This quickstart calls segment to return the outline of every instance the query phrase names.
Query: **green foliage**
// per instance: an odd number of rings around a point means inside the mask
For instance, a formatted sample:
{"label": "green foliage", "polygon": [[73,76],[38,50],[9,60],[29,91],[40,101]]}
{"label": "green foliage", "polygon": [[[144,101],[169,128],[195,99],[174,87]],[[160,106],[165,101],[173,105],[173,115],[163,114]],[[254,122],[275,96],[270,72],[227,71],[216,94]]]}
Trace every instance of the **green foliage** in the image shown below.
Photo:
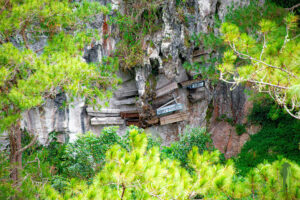
{"label": "green foliage", "polygon": [[[14,1],[9,1],[9,8],[0,13],[0,63],[1,67],[0,94],[0,130],[6,129],[20,119],[20,113],[33,107],[39,106],[43,104],[46,98],[53,98],[58,94],[62,92],[68,93],[70,97],[85,97],[89,103],[96,103],[96,96],[103,100],[104,99],[111,96],[111,92],[104,91],[107,86],[115,86],[117,82],[115,72],[119,64],[116,59],[108,58],[104,59],[102,63],[88,64],[82,60],[83,51],[83,47],[88,44],[94,39],[99,39],[97,35],[97,31],[87,28],[86,25],[89,21],[94,19],[94,15],[101,11],[106,12],[99,3],[94,2],[70,3],[67,1],[59,1],[55,0],[47,1],[18,1]],[[41,54],[36,51],[31,50],[29,46],[46,35],[48,36],[48,41]],[[19,48],[10,43],[10,39],[15,37],[17,33],[21,33],[23,43]],[[30,35],[31,32],[36,35]]]}
{"label": "green foliage", "polygon": [[78,139],[74,143],[70,143],[66,145],[65,151],[63,157],[62,171],[64,176],[71,177],[77,177],[83,179],[87,179],[93,177],[96,171],[102,166],[105,161],[105,155],[106,151],[110,149],[112,145],[121,143],[121,137],[117,135],[116,131],[118,127],[107,127],[109,128],[104,128],[99,137],[92,133],[87,133],[83,135],[80,135]]}
{"label": "green foliage", "polygon": [[[273,103],[271,99],[265,98],[260,98],[255,101],[252,112],[249,117],[252,122],[257,123],[262,125],[262,129],[256,134],[251,136],[249,141],[244,145],[236,161],[237,168],[242,172],[240,173],[245,173],[255,167],[260,163],[262,163],[266,160],[272,162],[278,159],[278,156],[287,158],[296,162],[300,165],[300,152],[299,148],[300,134],[300,124],[299,120],[294,119],[284,112]],[[276,118],[273,116],[276,115]]]}
{"label": "green foliage", "polygon": [[[129,0],[125,1],[126,13],[124,14],[117,12],[115,16],[111,17],[108,24],[113,24],[117,26],[119,30],[119,35],[118,35],[121,39],[117,45],[116,56],[119,58],[120,64],[124,69],[130,69],[136,66],[139,66],[143,64],[143,59],[145,55],[145,50],[144,46],[146,45],[145,36],[150,35],[156,32],[161,29],[162,24],[161,17],[161,12],[160,7],[163,1],[156,0],[152,0],[148,1],[144,0]],[[131,5],[134,4],[134,6]]]}
{"label": "green foliage", "polygon": [[236,127],[236,133],[239,135],[243,135],[241,134],[246,133],[246,126],[243,124],[236,124],[235,129]]}
{"label": "green foliage", "polygon": [[286,10],[276,5],[270,1],[267,0],[263,6],[261,5],[259,1],[255,0],[251,1],[249,5],[244,7],[240,7],[236,9],[235,10],[233,6],[225,17],[225,22],[229,23],[234,24],[238,27],[241,32],[245,32],[254,37],[255,38],[257,38],[259,34],[258,33],[260,30],[259,22],[263,19],[271,20],[272,21],[277,23],[278,24],[282,24],[282,21],[287,12]]}
{"label": "green foliage", "polygon": [[205,129],[196,127],[186,127],[185,131],[181,134],[178,142],[173,142],[169,147],[167,146],[162,146],[161,154],[162,158],[163,159],[167,158],[174,159],[180,161],[181,165],[182,166],[190,170],[188,163],[188,154],[192,149],[193,147],[197,147],[199,152],[199,153],[203,153],[205,151],[210,151],[214,150],[211,139],[209,133],[207,133]]}
{"label": "green foliage", "polygon": [[[70,167],[78,164],[83,166],[84,156],[98,156],[102,166],[97,175],[92,180],[85,180],[89,177],[84,177],[79,173],[75,174],[79,177],[71,178],[68,173],[59,175],[57,170],[50,172],[53,168],[49,151],[58,152],[50,147],[26,153],[24,157],[26,160],[23,172],[25,177],[20,184],[21,191],[15,190],[9,180],[9,165],[6,153],[1,152],[0,183],[0,191],[1,199],[7,199],[16,195],[25,199],[143,199],[190,199],[202,198],[207,199],[287,199],[298,199],[300,195],[299,191],[300,177],[300,166],[286,159],[281,158],[272,163],[264,162],[253,168],[242,176],[237,174],[232,161],[227,161],[225,165],[220,163],[220,153],[216,151],[206,151],[209,140],[203,129],[189,128],[185,135],[175,146],[181,146],[183,154],[187,154],[185,160],[187,168],[192,170],[192,174],[182,166],[174,157],[166,158],[164,150],[160,155],[159,143],[154,140],[148,144],[148,137],[140,128],[132,127],[128,131],[122,142],[117,143],[113,142],[121,138],[115,138],[116,127],[112,127],[104,130],[102,134],[98,137],[86,134],[72,144],[77,146],[76,152],[84,155],[78,155]],[[55,133],[52,143],[53,147],[55,143]],[[184,143],[188,146],[189,151],[184,147]],[[89,151],[82,150],[84,145]],[[87,168],[81,168],[85,174]],[[87,161],[86,165],[94,166]],[[71,153],[66,151],[65,155]],[[64,163],[65,159],[60,161]]]}
{"label": "green foliage", "polygon": [[132,129],[129,138],[130,152],[118,145],[114,145],[106,154],[106,163],[102,170],[95,178],[93,183],[88,188],[85,183],[78,181],[73,181],[69,190],[62,196],[53,189],[47,185],[42,188],[40,194],[41,199],[78,199],[188,199],[198,197],[213,199],[296,199],[300,197],[299,189],[300,179],[300,169],[298,165],[286,159],[282,159],[272,163],[264,163],[259,165],[242,178],[235,175],[235,170],[231,161],[223,165],[219,163],[219,151],[209,152],[205,151],[200,155],[197,147],[192,148],[188,155],[189,165],[194,170],[193,174],[188,173],[177,161],[168,159],[161,160],[158,147],[154,147],[147,150],[147,136],[143,133],[139,133],[137,129]]}
{"label": "green foliage", "polygon": [[[299,45],[299,38],[298,17],[292,13],[288,13],[282,9],[277,7],[272,4],[268,4],[270,9],[266,9],[250,4],[250,6],[240,10],[230,17],[227,21],[232,21],[223,23],[220,30],[223,35],[224,43],[228,45],[229,49],[224,54],[223,61],[218,67],[220,74],[220,79],[226,82],[233,84],[233,88],[240,83],[247,82],[251,84],[260,92],[267,92],[280,105],[285,108],[290,115],[300,119],[299,105],[300,97],[299,87],[300,85],[299,78],[300,74],[299,61],[300,50]],[[256,9],[261,9],[262,16],[255,15]],[[246,17],[247,23],[242,23],[243,18],[242,15]],[[251,14],[250,10],[254,12],[248,18],[244,13]]]}

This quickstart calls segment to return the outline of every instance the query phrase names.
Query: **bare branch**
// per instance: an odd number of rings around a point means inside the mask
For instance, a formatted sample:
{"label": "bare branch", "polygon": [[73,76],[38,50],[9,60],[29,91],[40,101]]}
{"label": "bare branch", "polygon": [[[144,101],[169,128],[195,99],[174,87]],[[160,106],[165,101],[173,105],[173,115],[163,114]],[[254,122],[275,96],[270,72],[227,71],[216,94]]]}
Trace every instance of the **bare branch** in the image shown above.
{"label": "bare branch", "polygon": [[272,84],[264,82],[251,80],[245,80],[252,83],[253,83],[266,85],[278,88],[288,90],[289,88],[290,87],[286,87]]}
{"label": "bare branch", "polygon": [[[272,68],[280,70],[287,73],[292,76],[296,78],[299,78],[296,76],[292,73],[282,68],[271,65],[265,62],[252,57],[253,56],[250,56],[246,54],[239,52],[238,52],[234,46],[234,45],[235,44],[231,45],[230,46],[239,57],[243,59],[248,59],[253,60],[260,63]],[[243,56],[245,57],[240,57]]]}
{"label": "bare branch", "polygon": [[300,6],[300,3],[299,3],[295,5],[290,8],[286,8],[287,10],[292,11],[296,8]]}
{"label": "bare branch", "polygon": [[266,37],[264,32],[263,36],[264,40],[263,42],[263,46],[260,56],[260,61],[262,58],[262,56],[264,52],[264,50],[266,47]]}
{"label": "bare branch", "polygon": [[290,110],[286,105],[285,103],[284,106],[284,107],[287,112],[293,117],[299,120],[300,120],[300,114],[299,111],[297,115],[293,114]]}
{"label": "bare branch", "polygon": [[39,135],[35,135],[35,136],[30,143],[21,149],[16,152],[16,155],[23,153],[24,151],[34,145],[37,140],[38,136]]}

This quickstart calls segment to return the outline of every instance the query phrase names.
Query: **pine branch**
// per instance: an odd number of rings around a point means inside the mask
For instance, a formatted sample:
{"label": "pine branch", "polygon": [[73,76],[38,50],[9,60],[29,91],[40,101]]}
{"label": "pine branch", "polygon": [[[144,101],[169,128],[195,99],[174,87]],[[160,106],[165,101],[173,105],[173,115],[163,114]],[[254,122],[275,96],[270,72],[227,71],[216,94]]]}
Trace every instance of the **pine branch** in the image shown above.
{"label": "pine branch", "polygon": [[6,0],[3,6],[0,11],[0,16],[2,14],[5,9],[6,11],[6,7],[10,0]]}
{"label": "pine branch", "polygon": [[296,8],[300,6],[300,3],[299,3],[295,5],[290,8],[286,8],[287,10],[292,11]]}
{"label": "pine branch", "polygon": [[287,73],[288,74],[296,78],[298,78],[297,76],[290,72],[282,68],[271,65],[261,60],[259,60],[251,56],[240,52],[236,50],[235,45],[234,47],[234,43],[233,45],[229,44],[230,46],[238,56],[242,59],[248,59],[258,62],[271,68],[277,69]]}

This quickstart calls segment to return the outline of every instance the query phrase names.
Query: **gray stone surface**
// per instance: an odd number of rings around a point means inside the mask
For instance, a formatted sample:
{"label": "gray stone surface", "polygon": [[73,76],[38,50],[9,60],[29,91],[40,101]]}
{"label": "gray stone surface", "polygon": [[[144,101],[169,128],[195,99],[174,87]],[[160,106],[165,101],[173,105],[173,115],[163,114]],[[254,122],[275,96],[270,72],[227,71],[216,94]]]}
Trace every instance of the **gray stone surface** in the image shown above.
{"label": "gray stone surface", "polygon": [[[188,34],[197,34],[201,32],[207,33],[209,28],[215,25],[214,16],[218,15],[222,21],[229,8],[234,2],[234,7],[248,4],[250,0],[187,0],[188,6],[182,8],[185,16],[189,19],[185,22],[181,21],[178,16],[174,0],[166,0],[166,4],[162,8],[162,30],[150,36],[145,36],[145,41],[153,41],[152,45],[145,44],[145,51],[144,64],[128,72],[119,71],[118,75],[123,81],[118,90],[120,92],[130,90],[138,90],[137,105],[124,105],[115,97],[106,101],[110,104],[106,109],[135,110],[137,109],[144,113],[143,117],[147,118],[152,116],[155,109],[173,98],[171,94],[166,95],[157,99],[151,99],[153,95],[146,93],[154,91],[147,91],[147,84],[149,84],[149,78],[154,69],[159,72],[155,76],[156,87],[154,89],[158,89],[169,83],[174,82],[178,83],[190,79],[196,73],[191,71],[187,72],[182,66],[184,61],[191,61],[194,49],[193,45],[189,46],[185,46],[185,41]],[[240,141],[237,137],[232,135],[234,131],[232,127],[222,124],[216,124],[217,117],[224,115],[235,120],[239,123],[244,123],[246,111],[250,104],[249,103],[246,96],[243,92],[244,88],[240,87],[236,90],[230,91],[228,86],[224,84],[219,84],[213,88],[210,83],[206,81],[205,88],[199,88],[195,90],[189,90],[182,88],[178,88],[171,93],[180,98],[178,102],[184,105],[184,112],[189,112],[189,117],[188,121],[180,122],[163,126],[157,125],[148,128],[145,130],[161,138],[164,144],[168,145],[173,141],[178,139],[178,134],[181,133],[186,125],[206,127],[207,123],[208,104],[213,103],[213,118],[209,120],[210,128],[214,133],[213,138],[215,142],[219,144],[221,151],[228,147],[230,151],[225,155],[229,157],[237,152],[235,145],[243,144],[249,137],[245,136]],[[54,131],[63,133],[69,137],[71,141],[76,138],[76,134],[91,131],[98,135],[105,125],[91,125],[91,118],[96,115],[90,116],[86,111],[86,106],[83,100],[78,99],[66,107],[61,108],[62,102],[68,98],[62,95],[53,100],[47,100],[43,107],[31,109],[23,114],[22,127],[33,133],[38,134],[40,143],[47,144],[49,133]],[[85,48],[84,59],[88,62],[99,62],[105,56],[110,55],[115,49],[115,45],[118,38],[109,38],[104,40],[102,27],[106,19],[103,15],[99,14],[96,21],[88,26],[98,29],[102,39]],[[102,3],[112,3],[112,8],[123,13],[124,3],[122,0],[101,0]],[[45,45],[47,38],[43,38],[30,47],[33,49],[38,49]],[[120,125],[119,134],[124,134],[126,129],[125,125]],[[117,32],[116,27],[109,26],[108,33]],[[22,39],[17,36],[14,40],[14,44],[18,47],[18,41]],[[228,133],[223,134],[221,128],[227,127]],[[96,117],[105,118],[105,115],[100,114]],[[192,7],[194,10],[192,14],[189,11]],[[0,138],[0,143],[5,143],[4,140]],[[99,103],[104,106],[104,101]],[[125,98],[124,101],[132,101]],[[216,34],[218,30],[213,30]],[[230,139],[231,138],[237,138],[236,140]]]}

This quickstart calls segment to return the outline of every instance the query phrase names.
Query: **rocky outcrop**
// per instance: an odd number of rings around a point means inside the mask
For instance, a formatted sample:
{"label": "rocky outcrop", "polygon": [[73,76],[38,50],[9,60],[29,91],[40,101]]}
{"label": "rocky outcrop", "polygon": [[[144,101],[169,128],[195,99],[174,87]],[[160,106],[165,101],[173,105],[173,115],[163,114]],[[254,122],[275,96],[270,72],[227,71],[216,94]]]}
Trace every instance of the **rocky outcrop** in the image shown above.
{"label": "rocky outcrop", "polygon": [[[146,36],[144,45],[145,55],[143,65],[127,72],[119,72],[119,76],[123,81],[112,99],[107,100],[109,106],[104,109],[118,109],[122,112],[134,111],[138,112],[138,117],[132,118],[126,118],[126,112],[122,120],[120,113],[115,116],[109,116],[99,110],[92,111],[88,112],[84,100],[78,99],[63,108],[62,102],[68,98],[62,94],[55,99],[49,100],[40,108],[35,108],[23,114],[22,128],[39,135],[39,141],[43,144],[47,144],[49,133],[54,132],[62,133],[61,140],[74,140],[76,134],[91,131],[98,134],[101,130],[113,117],[120,125],[119,134],[124,134],[127,125],[137,123],[149,132],[162,138],[163,142],[167,145],[178,138],[178,134],[182,132],[186,125],[205,127],[209,126],[215,146],[228,157],[236,155],[245,141],[249,138],[248,135],[237,136],[234,126],[227,122],[218,120],[222,117],[231,118],[235,123],[246,124],[246,115],[251,107],[251,103],[243,92],[244,88],[240,87],[231,92],[228,85],[220,83],[214,88],[207,79],[203,87],[192,89],[181,87],[180,83],[192,79],[196,72],[187,71],[182,67],[185,61],[192,61],[195,48],[192,44],[187,45],[189,35],[208,32],[215,24],[214,17],[216,15],[223,19],[230,5],[239,6],[247,5],[249,1],[233,0],[187,0],[185,5],[179,8],[174,0],[167,0],[161,9],[162,29],[151,35]],[[88,62],[99,62],[104,56],[111,55],[115,49],[115,45],[119,38],[105,37],[104,36],[116,31],[114,26],[108,26],[108,18],[99,13],[96,21],[88,26],[98,29],[102,39],[85,48],[84,59]],[[183,120],[170,124],[160,125],[159,119],[156,115],[156,110],[172,100],[176,103],[184,105],[180,112],[189,114]],[[112,3],[112,8],[123,12],[124,1],[118,0],[102,1],[102,3]],[[171,90],[158,97],[156,92],[172,83],[178,84],[178,88]],[[45,44],[46,40],[37,43],[32,49],[38,49]],[[255,128],[250,126],[246,128],[252,133]],[[183,15],[187,20],[182,20]],[[151,45],[146,42],[151,40]],[[218,30],[213,30],[216,34]],[[99,103],[104,105],[104,101]]]}
{"label": "rocky outcrop", "polygon": [[[245,143],[250,137],[253,134],[259,131],[260,127],[248,123],[247,117],[252,108],[252,104],[245,92],[246,88],[242,86],[238,86],[235,90],[231,90],[230,86],[224,83],[219,83],[216,87],[214,91],[213,100],[213,104],[212,117],[210,121],[209,131],[211,132],[214,145],[224,154],[227,159],[238,154]],[[236,128],[239,125],[245,127],[245,133],[238,135]]]}

